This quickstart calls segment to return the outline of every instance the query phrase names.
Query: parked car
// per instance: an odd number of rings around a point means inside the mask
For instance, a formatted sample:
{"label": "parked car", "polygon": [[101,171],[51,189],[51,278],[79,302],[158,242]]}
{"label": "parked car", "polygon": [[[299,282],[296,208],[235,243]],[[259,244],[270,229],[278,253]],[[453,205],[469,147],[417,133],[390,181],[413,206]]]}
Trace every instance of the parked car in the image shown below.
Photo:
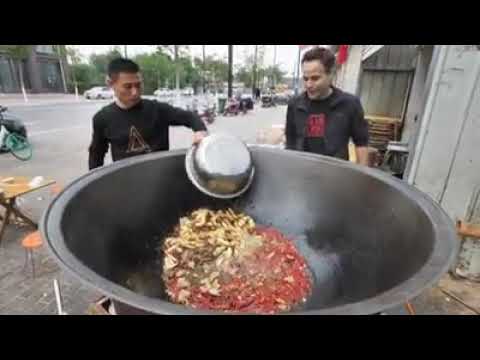
{"label": "parked car", "polygon": [[287,105],[291,99],[293,97],[287,92],[279,92],[281,93],[276,93],[273,97],[273,101],[278,105]]}
{"label": "parked car", "polygon": [[154,92],[154,96],[159,97],[169,97],[174,95],[173,91],[167,88],[161,88],[163,89],[159,89]]}
{"label": "parked car", "polygon": [[194,91],[193,88],[186,88],[181,90],[181,95],[186,96],[192,96],[194,95]]}
{"label": "parked car", "polygon": [[113,99],[114,95],[114,94],[113,90],[107,87],[93,87],[85,92],[83,96],[87,99]]}

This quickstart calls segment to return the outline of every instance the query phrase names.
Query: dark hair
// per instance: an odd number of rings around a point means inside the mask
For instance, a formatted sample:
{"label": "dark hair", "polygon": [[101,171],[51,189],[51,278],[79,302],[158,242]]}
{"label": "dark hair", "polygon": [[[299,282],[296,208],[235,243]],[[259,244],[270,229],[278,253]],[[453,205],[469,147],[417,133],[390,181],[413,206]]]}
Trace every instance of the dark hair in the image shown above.
{"label": "dark hair", "polygon": [[318,46],[306,52],[303,56],[302,61],[302,66],[306,62],[316,61],[320,61],[324,67],[326,72],[330,73],[334,70],[335,66],[336,58],[334,54],[330,49],[323,47],[318,47]]}
{"label": "dark hair", "polygon": [[117,58],[115,59],[114,59],[109,63],[107,72],[110,79],[122,72],[127,73],[138,73],[140,70],[139,66],[133,61],[128,59],[122,58]]}

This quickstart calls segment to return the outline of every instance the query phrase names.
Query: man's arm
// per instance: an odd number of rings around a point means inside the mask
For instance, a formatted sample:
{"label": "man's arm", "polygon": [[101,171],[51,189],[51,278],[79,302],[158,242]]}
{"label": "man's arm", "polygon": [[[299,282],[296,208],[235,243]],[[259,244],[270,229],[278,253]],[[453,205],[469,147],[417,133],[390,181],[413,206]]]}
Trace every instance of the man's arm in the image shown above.
{"label": "man's arm", "polygon": [[89,147],[89,170],[91,170],[104,165],[104,161],[105,155],[108,150],[108,141],[105,137],[103,123],[102,125],[101,120],[98,115],[95,115],[93,119],[93,130],[91,143]]}
{"label": "man's arm", "polygon": [[194,137],[193,142],[194,144],[200,142],[202,138],[207,135],[207,129],[205,125],[198,115],[190,111],[188,111],[175,107],[171,106],[167,104],[163,104],[160,106],[165,106],[165,109],[168,115],[167,116],[169,125],[174,126],[184,126],[190,128],[194,131]]}
{"label": "man's arm", "polygon": [[287,110],[287,114],[285,130],[286,142],[286,149],[295,150],[295,146],[296,138],[294,121],[293,106],[289,103]]}
{"label": "man's arm", "polygon": [[355,148],[357,160],[358,163],[365,166],[368,166],[368,147],[364,146],[360,147],[356,146]]}
{"label": "man's arm", "polygon": [[368,123],[364,116],[364,112],[363,108],[359,99],[356,100],[353,119],[352,124],[352,139],[355,145],[355,149],[356,153],[357,161],[360,165],[368,166],[368,152],[369,134]]}

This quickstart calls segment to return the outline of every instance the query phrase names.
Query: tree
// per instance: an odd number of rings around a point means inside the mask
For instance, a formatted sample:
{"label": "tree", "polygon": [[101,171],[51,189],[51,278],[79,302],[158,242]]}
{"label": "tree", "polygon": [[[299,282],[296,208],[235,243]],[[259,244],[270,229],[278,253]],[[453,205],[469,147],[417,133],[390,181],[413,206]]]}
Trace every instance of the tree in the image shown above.
{"label": "tree", "polygon": [[264,70],[264,74],[268,77],[268,81],[271,86],[273,86],[276,84],[283,82],[284,78],[286,74],[287,73],[282,70],[281,70],[279,66],[278,67],[277,65],[268,67]]}
{"label": "tree", "polygon": [[19,78],[21,89],[25,99],[27,101],[26,93],[24,84],[23,71],[23,60],[27,59],[30,54],[32,50],[34,45],[1,45],[1,49],[6,52],[11,59],[15,61],[15,67],[17,71]]}
{"label": "tree", "polygon": [[75,75],[75,84],[77,85],[79,93],[82,93],[95,85],[99,85],[96,82],[98,75],[94,66],[84,63],[77,63],[70,66],[71,70]]}
{"label": "tree", "polygon": [[178,90],[180,87],[180,81],[181,71],[179,61],[180,57],[188,55],[188,51],[189,49],[188,45],[157,45],[157,49],[160,51],[165,52],[165,51],[172,56],[175,64],[175,84],[176,84],[175,88]]}
{"label": "tree", "polygon": [[223,87],[223,83],[228,81],[228,63],[215,57],[211,56],[205,57],[204,66],[203,65],[203,60],[195,57],[194,62],[196,68],[200,68],[204,67],[204,76],[206,85],[206,89],[207,88],[215,87],[213,88]]}
{"label": "tree", "polygon": [[79,88],[77,80],[76,67],[80,64],[81,60],[81,58],[79,52],[74,48],[69,48],[65,47],[65,49],[67,60],[70,64],[70,68],[76,95],[80,91]]}
{"label": "tree", "polygon": [[238,69],[235,76],[236,80],[243,83],[245,87],[250,88],[254,85],[253,84],[252,71],[245,66],[243,66]]}
{"label": "tree", "polygon": [[188,85],[192,86],[195,90],[200,84],[201,78],[199,68],[193,66],[192,61],[190,57],[183,57],[178,59],[178,61],[180,72],[180,85],[182,88]]}
{"label": "tree", "polygon": [[146,94],[151,94],[160,87],[170,81],[170,77],[173,71],[173,64],[169,58],[164,54],[160,52],[157,52],[152,54],[145,53],[137,55],[134,60],[140,66],[144,81],[144,90]]}
{"label": "tree", "polygon": [[104,54],[92,54],[89,59],[91,64],[95,67],[97,73],[97,77],[95,80],[96,83],[100,84],[105,82],[107,71],[107,67],[111,60],[122,57],[122,55],[119,47],[117,46]]}

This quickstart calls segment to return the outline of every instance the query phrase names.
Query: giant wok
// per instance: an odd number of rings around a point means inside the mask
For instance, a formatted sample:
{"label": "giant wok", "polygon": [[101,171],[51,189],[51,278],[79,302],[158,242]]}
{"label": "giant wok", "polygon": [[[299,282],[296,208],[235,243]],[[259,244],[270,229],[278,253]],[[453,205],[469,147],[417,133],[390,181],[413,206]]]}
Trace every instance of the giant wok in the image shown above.
{"label": "giant wok", "polygon": [[[256,173],[254,181],[248,192],[234,200],[219,200],[208,197],[194,187],[187,177],[184,166],[186,151],[182,150],[128,159],[93,171],[73,182],[50,204],[41,222],[41,231],[53,255],[65,270],[92,288],[112,298],[118,314],[210,314],[168,302],[161,278],[157,248],[182,215],[201,207],[216,209],[232,207],[253,217],[258,224],[273,226],[289,236],[306,259],[314,282],[312,293],[304,305],[294,310],[291,314],[374,314],[408,301],[436,282],[448,270],[456,255],[457,239],[453,223],[436,203],[416,189],[379,171],[362,167],[340,160],[302,153],[251,146]],[[134,287],[127,280],[138,279]]]}

